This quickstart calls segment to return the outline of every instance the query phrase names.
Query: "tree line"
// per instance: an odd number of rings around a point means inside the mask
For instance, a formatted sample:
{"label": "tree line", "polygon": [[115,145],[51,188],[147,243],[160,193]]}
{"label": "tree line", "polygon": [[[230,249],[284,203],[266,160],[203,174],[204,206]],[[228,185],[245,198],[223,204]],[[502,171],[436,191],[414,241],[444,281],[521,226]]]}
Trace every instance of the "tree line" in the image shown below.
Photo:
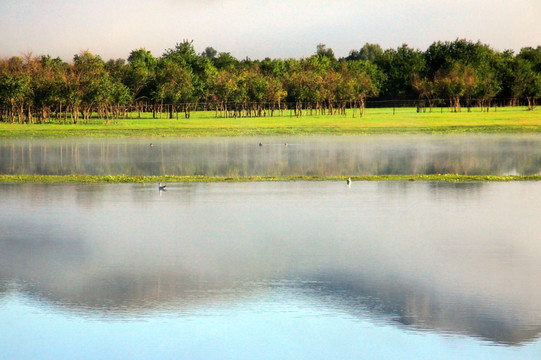
{"label": "tree line", "polygon": [[458,39],[451,42],[434,42],[424,51],[411,48],[407,45],[384,50],[377,44],[366,43],[360,50],[352,50],[347,57],[337,58],[332,50],[321,43],[311,57],[297,59],[288,59],[238,60],[229,53],[217,51],[209,46],[200,55],[194,50],[193,42],[185,40],[156,57],[146,49],[133,50],[128,58],[105,61],[98,55],[85,51],[75,55],[71,63],[48,56],[33,56],[29,54],[0,60],[0,121],[28,123],[54,121],[75,123],[89,120],[93,115],[111,121],[129,114],[151,111],[157,117],[166,112],[171,118],[180,112],[187,118],[194,109],[212,110],[220,117],[255,116],[272,116],[287,109],[299,115],[303,112],[313,114],[344,114],[347,108],[353,110],[353,114],[363,115],[367,98],[416,100],[418,106],[431,111],[434,106],[448,105],[458,112],[464,106],[477,106],[488,110],[494,98],[506,98],[509,105],[515,105],[521,100],[526,101],[530,110],[534,108],[541,93],[541,46],[524,48],[517,54],[509,50],[498,52],[485,44]]}

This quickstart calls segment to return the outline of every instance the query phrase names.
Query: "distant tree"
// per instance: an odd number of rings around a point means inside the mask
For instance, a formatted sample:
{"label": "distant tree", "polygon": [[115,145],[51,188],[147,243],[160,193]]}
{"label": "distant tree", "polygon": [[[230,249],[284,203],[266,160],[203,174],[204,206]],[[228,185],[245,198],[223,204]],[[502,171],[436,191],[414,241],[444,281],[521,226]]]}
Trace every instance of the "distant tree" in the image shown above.
{"label": "distant tree", "polygon": [[105,64],[100,56],[96,56],[88,51],[84,51],[79,54],[74,56],[74,61],[72,69],[73,79],[73,85],[77,94],[72,100],[73,111],[76,112],[80,109],[84,119],[88,122],[92,114],[93,110],[97,110],[100,114],[105,114],[106,108],[111,102],[111,93],[114,81],[109,75],[105,68]]}
{"label": "distant tree", "polygon": [[514,76],[514,81],[512,87],[512,92],[515,97],[522,97],[527,99],[529,110],[533,110],[536,105],[536,99],[541,97],[541,73],[535,70],[535,64],[520,56],[515,59]]}
{"label": "distant tree", "polygon": [[366,43],[360,50],[359,54],[360,58],[360,60],[372,62],[375,62],[377,58],[383,55],[383,51],[380,45],[378,44],[374,44]]}
{"label": "distant tree", "polygon": [[22,71],[22,59],[18,57],[12,57],[4,63],[2,67],[0,67],[0,103],[7,106],[9,119],[11,123],[15,123],[15,117],[18,117],[19,122],[23,122],[24,118],[24,102],[31,91],[31,87],[30,84],[31,80],[30,76]]}
{"label": "distant tree", "polygon": [[135,106],[137,112],[139,112],[139,116],[142,109],[140,103],[142,99],[150,99],[151,95],[155,90],[155,73],[157,64],[157,60],[148,50],[141,48],[142,49],[133,50],[128,57],[128,63],[125,76],[125,83],[130,90],[130,93],[132,97],[132,102]]}
{"label": "distant tree", "polygon": [[522,96],[526,97],[529,109],[532,110],[536,105],[536,99],[541,97],[541,46],[537,46],[535,49],[531,47],[522,48],[520,52],[516,57],[517,63],[516,82],[521,83],[523,88]]}
{"label": "distant tree", "polygon": [[180,64],[185,67],[195,65],[198,61],[198,57],[196,53],[193,45],[193,41],[189,41],[185,39],[181,43],[177,43],[174,48],[167,49],[162,56],[162,59],[167,59]]}
{"label": "distant tree", "polygon": [[220,52],[217,57],[213,59],[214,65],[215,65],[217,69],[227,69],[231,70],[235,69],[238,65],[239,63],[237,59],[232,56],[229,52]]}
{"label": "distant tree", "polygon": [[501,89],[496,96],[508,99],[511,99],[510,104],[512,105],[518,101],[517,99],[513,99],[512,87],[514,82],[514,78],[515,56],[512,50],[507,50],[501,53],[495,53],[493,66],[496,73],[497,78],[500,82]]}
{"label": "distant tree", "polygon": [[261,61],[259,65],[261,70],[265,75],[270,76],[281,79],[285,76],[287,70],[286,61],[279,59],[272,60],[268,57]]}
{"label": "distant tree", "polygon": [[328,70],[322,77],[321,84],[321,88],[319,91],[319,98],[326,102],[326,107],[328,111],[328,114],[333,114],[334,103],[341,99],[338,97],[340,93],[339,91],[343,81],[342,76],[340,73],[333,70]]}
{"label": "distant tree", "polygon": [[63,108],[66,102],[64,96],[65,79],[67,70],[69,69],[69,65],[65,63],[59,58],[53,59],[49,56],[42,56],[39,60],[39,69],[32,79],[33,93],[34,98],[33,102],[39,113],[39,117],[44,121],[48,121],[50,113],[57,114],[57,119]]}
{"label": "distant tree", "polygon": [[327,48],[325,44],[320,44],[322,43],[318,44],[316,48],[316,52],[315,56],[320,57],[325,57],[332,61],[336,60],[336,58],[332,49],[331,48]]}
{"label": "distant tree", "polygon": [[379,44],[364,43],[366,44],[359,50],[351,50],[346,60],[350,61],[353,60],[361,60],[365,61],[374,62],[383,55],[383,50]]}
{"label": "distant tree", "polygon": [[423,78],[418,74],[414,74],[412,80],[412,85],[419,95],[420,99],[425,99],[428,103],[429,107],[429,111],[432,112],[435,100],[437,93],[436,84],[432,81],[425,77]]}
{"label": "distant tree", "polygon": [[461,112],[460,98],[464,96],[471,97],[474,89],[477,83],[477,78],[474,71],[471,67],[455,61],[451,67],[439,70],[436,74],[434,79],[435,87],[439,90],[441,95],[450,99],[452,108],[453,107],[455,112]]}
{"label": "distant tree", "polygon": [[330,57],[324,56],[313,56],[306,59],[301,59],[300,64],[304,70],[308,71],[312,71],[319,75],[323,76],[326,72],[332,70],[333,63]]}
{"label": "distant tree", "polygon": [[354,92],[353,94],[355,101],[360,109],[360,115],[363,116],[365,107],[366,99],[370,97],[378,96],[385,80],[385,75],[373,64],[361,61],[362,62],[355,62],[348,64],[349,68],[353,75],[354,80],[353,87]]}
{"label": "distant tree", "polygon": [[261,116],[263,109],[263,103],[265,102],[269,84],[263,75],[258,71],[252,69],[251,71],[245,72],[244,78],[244,82],[246,89],[247,100],[251,102],[251,106],[247,111],[253,111],[255,116]]}
{"label": "distant tree", "polygon": [[156,72],[156,87],[153,95],[154,95],[155,100],[161,104],[172,104],[169,108],[169,117],[173,119],[174,105],[180,102],[188,102],[192,94],[193,86],[191,72],[180,63],[175,61],[170,58],[161,58],[157,65]]}
{"label": "distant tree", "polygon": [[287,77],[284,81],[286,90],[291,101],[295,102],[295,110],[296,116],[301,116],[302,112],[303,106],[311,106],[319,110],[322,99],[320,89],[321,91],[322,76],[313,70],[311,69],[295,69],[289,73]]}
{"label": "distant tree", "polygon": [[383,94],[388,96],[397,97],[415,97],[415,92],[412,86],[412,81],[414,74],[421,74],[425,73],[425,60],[421,51],[413,49],[404,44],[396,49],[388,49],[376,58],[375,62],[380,69],[386,74],[386,79],[383,85]]}
{"label": "distant tree", "polygon": [[276,105],[280,111],[281,109],[281,104],[287,95],[287,91],[283,87],[282,82],[278,79],[272,76],[266,76],[267,88],[266,86],[267,91],[265,97],[266,101],[272,104],[271,110],[271,116],[273,116]]}
{"label": "distant tree", "polygon": [[501,90],[501,81],[498,77],[497,73],[494,68],[488,67],[481,67],[476,70],[476,82],[475,86],[473,90],[473,95],[477,100],[479,105],[482,109],[485,108],[489,111],[491,101]]}
{"label": "distant tree", "polygon": [[202,57],[210,59],[215,59],[218,53],[219,52],[212,47],[206,47],[204,51],[201,54]]}
{"label": "distant tree", "polygon": [[238,90],[239,80],[235,73],[231,70],[222,69],[217,71],[216,75],[211,78],[212,81],[210,85],[210,97],[215,105],[216,115],[224,113],[227,118],[229,113],[229,103],[238,100],[240,91]]}
{"label": "distant tree", "polygon": [[116,59],[112,59],[108,60],[105,64],[105,69],[108,73],[110,77],[116,81],[122,82],[125,81],[126,75],[126,60],[122,59],[123,58],[120,58]]}

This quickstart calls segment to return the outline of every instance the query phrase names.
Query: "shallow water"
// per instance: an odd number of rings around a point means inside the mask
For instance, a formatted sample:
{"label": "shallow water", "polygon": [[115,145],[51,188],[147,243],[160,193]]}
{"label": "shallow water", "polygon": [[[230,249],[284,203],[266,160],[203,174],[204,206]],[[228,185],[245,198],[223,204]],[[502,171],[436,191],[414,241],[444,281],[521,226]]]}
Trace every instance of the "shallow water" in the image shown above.
{"label": "shallow water", "polygon": [[229,359],[428,358],[532,359],[541,357],[541,260],[541,201],[541,187],[537,182],[485,183],[354,182],[350,188],[341,182],[170,184],[167,192],[159,192],[156,185],[119,184],[111,185],[0,184],[0,359],[144,358]]}
{"label": "shallow water", "polygon": [[138,175],[276,176],[316,175],[323,176],[400,174],[435,174],[446,173],[476,175],[529,175],[541,173],[541,136],[536,134],[521,135],[513,134],[468,135],[411,135],[292,137],[255,138],[251,137],[210,138],[106,139],[25,139],[3,140],[0,144],[0,174],[35,174],[54,175],[77,174],[111,175],[115,174]]}

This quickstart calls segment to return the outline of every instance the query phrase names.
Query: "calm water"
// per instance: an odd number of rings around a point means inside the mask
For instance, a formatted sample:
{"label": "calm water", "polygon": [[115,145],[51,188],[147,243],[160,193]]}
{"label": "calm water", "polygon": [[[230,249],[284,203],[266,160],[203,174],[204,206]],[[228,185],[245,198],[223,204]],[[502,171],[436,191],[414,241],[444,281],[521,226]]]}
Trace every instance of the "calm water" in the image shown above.
{"label": "calm water", "polygon": [[[476,175],[483,174],[504,175],[512,174],[529,175],[541,173],[541,135],[417,135],[271,138],[212,138],[190,139],[103,139],[3,140],[0,144],[0,174],[68,174],[189,175],[243,176],[248,175],[317,175],[324,176],[353,175],[454,173]],[[257,146],[261,140],[263,146]]]}
{"label": "calm water", "polygon": [[0,184],[0,359],[160,358],[165,359],[330,359],[388,358],[403,359],[536,359],[541,358],[541,221],[541,184],[535,182],[513,183],[488,183],[354,182],[350,188],[342,182],[288,182],[266,183],[170,184],[168,192],[159,192],[155,185],[66,185]]}

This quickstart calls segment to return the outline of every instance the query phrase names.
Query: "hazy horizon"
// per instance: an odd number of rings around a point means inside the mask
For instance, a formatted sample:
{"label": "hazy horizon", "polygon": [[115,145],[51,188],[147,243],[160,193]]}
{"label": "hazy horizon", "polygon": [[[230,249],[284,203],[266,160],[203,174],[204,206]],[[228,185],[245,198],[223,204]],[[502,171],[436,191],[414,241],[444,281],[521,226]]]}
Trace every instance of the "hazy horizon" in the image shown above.
{"label": "hazy horizon", "polygon": [[317,45],[321,43],[332,49],[337,57],[346,57],[352,49],[359,49],[366,43],[377,43],[384,49],[395,48],[405,43],[413,48],[423,50],[435,41],[453,41],[458,38],[487,44],[497,51],[512,50],[517,52],[524,47],[541,45],[541,2],[537,0],[496,1],[490,0],[444,2],[432,0],[381,0],[377,2],[345,0],[341,1],[318,0],[310,2],[298,0],[266,2],[243,0],[188,0],[184,1],[158,0],[151,3],[142,0],[86,1],[48,0],[3,0],[0,4],[0,57],[18,56],[27,53],[57,57],[70,62],[74,55],[86,50],[101,56],[104,60],[128,57],[132,50],[145,48],[157,57],[184,40],[192,41],[198,54],[210,46],[220,52],[228,52],[238,59],[289,58],[307,57],[315,53]]}

